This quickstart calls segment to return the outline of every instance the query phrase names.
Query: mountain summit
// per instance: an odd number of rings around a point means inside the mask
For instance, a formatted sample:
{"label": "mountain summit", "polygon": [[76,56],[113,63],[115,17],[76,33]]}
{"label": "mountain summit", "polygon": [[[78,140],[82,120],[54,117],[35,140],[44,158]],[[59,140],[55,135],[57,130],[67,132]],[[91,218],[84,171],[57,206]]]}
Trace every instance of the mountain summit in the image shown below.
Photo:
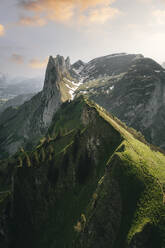
{"label": "mountain summit", "polygon": [[140,54],[130,54],[121,53],[104,56],[94,59],[87,63],[80,60],[71,65],[69,57],[65,58],[59,55],[55,57],[50,56],[46,71],[44,86],[42,91],[36,95],[29,101],[22,105],[17,109],[10,107],[0,115],[0,137],[1,157],[15,153],[19,147],[23,146],[29,149],[45,134],[51,124],[52,118],[63,102],[70,101],[82,94],[87,96],[111,112],[128,125],[133,127],[140,131],[144,134],[148,141],[162,148],[165,148],[165,138],[163,130],[164,126],[164,91],[165,73],[163,68],[153,60],[144,57]]}
{"label": "mountain summit", "polygon": [[[105,76],[98,78],[97,76],[92,79],[87,80],[84,84],[77,89],[77,95],[86,94],[90,98],[95,101],[128,125],[142,132],[148,141],[153,144],[165,149],[165,141],[164,126],[165,118],[164,114],[165,110],[165,103],[164,99],[165,91],[165,69],[158,64],[154,60],[140,56],[136,56],[131,62],[125,72],[118,69],[112,76]],[[90,75],[94,72],[92,67],[88,73]]]}
{"label": "mountain summit", "polygon": [[1,156],[0,165],[0,243],[3,248],[55,248],[122,248],[165,248],[165,157],[158,147],[149,144],[141,133],[123,123],[118,117],[131,125],[141,129],[144,135],[154,143],[159,143],[160,147],[164,148],[164,120],[165,70],[154,61],[141,55],[130,54],[114,54],[94,59],[88,63],[78,61],[71,66],[70,59],[59,56],[49,58],[43,90],[22,105],[17,108],[8,107],[0,116],[0,152]]}
{"label": "mountain summit", "polygon": [[26,149],[31,149],[39,140],[45,133],[49,127],[51,123],[53,116],[59,108],[63,102],[73,99],[75,90],[78,88],[81,83],[80,81],[80,77],[72,68],[69,57],[68,56],[65,60],[63,56],[58,55],[54,58],[50,55],[46,71],[44,85],[43,90],[34,96],[33,98],[17,108],[10,107],[5,110],[0,116],[0,158],[7,156],[16,152],[22,146],[28,148]]}
{"label": "mountain summit", "polygon": [[63,102],[71,98],[70,89],[72,85],[72,78],[69,71],[70,69],[70,61],[68,57],[65,61],[64,57],[58,55],[54,58],[50,56],[46,71],[45,80],[43,90],[34,96],[31,100],[26,102],[17,109],[11,107],[1,114],[0,119],[0,144],[1,157],[6,154],[12,154],[16,152],[19,147],[24,146],[28,143],[29,149],[33,143],[38,142],[39,138],[45,133],[49,126],[51,122],[53,116]]}

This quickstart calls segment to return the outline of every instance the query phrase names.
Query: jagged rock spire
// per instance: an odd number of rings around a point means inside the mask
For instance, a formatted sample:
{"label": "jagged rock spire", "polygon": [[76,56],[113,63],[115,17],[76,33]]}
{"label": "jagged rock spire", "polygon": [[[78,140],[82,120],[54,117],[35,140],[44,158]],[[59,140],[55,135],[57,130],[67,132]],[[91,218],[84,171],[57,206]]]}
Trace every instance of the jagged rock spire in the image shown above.
{"label": "jagged rock spire", "polygon": [[53,86],[55,86],[56,83],[60,81],[62,77],[66,75],[71,66],[70,63],[70,59],[68,56],[65,61],[64,56],[58,55],[54,58],[51,56],[50,55],[46,71],[44,86],[44,90]]}
{"label": "jagged rock spire", "polygon": [[66,78],[69,74],[70,64],[70,60],[68,56],[65,61],[64,56],[59,55],[55,57],[50,56],[49,59],[46,71],[45,80],[42,95],[43,100],[46,104],[44,105],[46,106],[43,113],[43,121],[45,126],[48,126],[50,123],[53,115],[59,107],[63,101],[62,96],[62,92],[61,88],[63,83],[63,79]]}

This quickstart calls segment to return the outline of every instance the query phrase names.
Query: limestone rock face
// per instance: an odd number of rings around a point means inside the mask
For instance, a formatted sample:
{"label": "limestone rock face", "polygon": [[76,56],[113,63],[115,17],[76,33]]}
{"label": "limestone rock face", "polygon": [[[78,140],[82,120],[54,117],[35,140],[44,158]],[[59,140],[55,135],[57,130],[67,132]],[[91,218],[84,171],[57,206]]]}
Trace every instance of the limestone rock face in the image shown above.
{"label": "limestone rock face", "polygon": [[85,82],[89,81],[90,80],[105,78],[109,76],[111,76],[118,75],[118,74],[126,72],[131,65],[134,60],[141,58],[143,58],[144,57],[140,54],[130,54],[120,53],[118,54],[114,54],[97,58],[92,60],[84,66],[83,70],[81,71],[81,75],[85,77]]}
{"label": "limestone rock face", "polygon": [[16,152],[20,146],[26,146],[28,141],[29,150],[32,146],[32,144],[37,142],[41,136],[45,133],[49,126],[52,120],[54,114],[58,109],[63,102],[68,100],[72,97],[71,93],[73,92],[72,87],[73,87],[72,78],[69,71],[71,66],[69,56],[65,61],[64,57],[58,55],[54,58],[50,56],[46,71],[44,86],[42,91],[33,97],[33,98],[22,105],[18,109],[14,109],[11,107],[7,109],[1,114],[0,121],[0,137],[1,157],[8,154],[12,154]]}
{"label": "limestone rock face", "polygon": [[72,66],[72,68],[76,69],[74,70],[79,70],[80,68],[83,69],[85,65],[85,63],[81,60],[79,60],[75,62]]}
{"label": "limestone rock face", "polygon": [[42,99],[44,103],[45,106],[43,110],[43,122],[45,126],[48,126],[50,124],[52,117],[55,112],[59,107],[61,103],[61,98],[59,86],[60,81],[63,75],[66,71],[66,67],[64,58],[58,55],[55,59],[52,57],[49,58],[49,60],[47,68],[45,77],[45,81],[42,93]]}
{"label": "limestone rock face", "polygon": [[165,108],[165,70],[158,64],[154,61],[150,59],[143,58],[136,61],[132,65],[129,69],[127,73],[114,84],[112,90],[108,91],[104,90],[104,91],[99,90],[98,94],[93,95],[92,98],[94,100],[104,107],[128,125],[142,132],[146,139],[151,143],[161,147],[161,148],[165,148],[165,137],[164,132],[165,114],[164,116]]}
{"label": "limestone rock face", "polygon": [[165,70],[161,66],[151,59],[144,58],[141,54],[129,54],[121,53],[101,57],[94,59],[87,63],[80,60],[71,65],[69,57],[65,58],[59,55],[55,57],[50,56],[46,71],[44,86],[42,91],[36,95],[29,101],[23,104],[17,109],[10,108],[5,110],[0,117],[0,144],[2,157],[7,153],[12,154],[16,152],[20,146],[24,146],[28,143],[30,149],[33,143],[38,141],[41,136],[45,133],[49,126],[55,113],[63,102],[72,100],[81,94],[86,95],[100,105],[123,121],[128,125],[142,132],[148,141],[165,149],[164,121],[165,117],[164,111],[165,105]]}
{"label": "limestone rock face", "polygon": [[81,77],[84,78],[83,83],[76,91],[76,95],[84,94],[105,108],[111,113],[112,113],[128,125],[142,132],[145,137],[149,142],[162,148],[165,148],[165,137],[164,132],[165,114],[165,69],[153,60],[148,58],[145,58],[141,55],[116,54],[94,59],[88,63],[80,73]]}
{"label": "limestone rock face", "polygon": [[65,61],[66,66],[67,70],[70,70],[71,68],[70,58],[68,56]]}

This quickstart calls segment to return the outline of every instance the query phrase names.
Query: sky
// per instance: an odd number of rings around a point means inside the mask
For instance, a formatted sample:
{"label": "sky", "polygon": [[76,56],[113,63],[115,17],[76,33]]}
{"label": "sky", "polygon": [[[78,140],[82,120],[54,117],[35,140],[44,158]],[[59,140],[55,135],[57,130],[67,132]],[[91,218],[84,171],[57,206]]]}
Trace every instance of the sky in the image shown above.
{"label": "sky", "polygon": [[59,54],[65,57],[69,56],[72,63],[80,59],[87,62],[93,58],[110,54],[123,52],[130,53],[139,53],[151,58],[162,64],[165,60],[165,0],[0,0],[0,72],[7,74],[13,77],[19,76],[32,77],[44,76],[49,55],[55,56]]}

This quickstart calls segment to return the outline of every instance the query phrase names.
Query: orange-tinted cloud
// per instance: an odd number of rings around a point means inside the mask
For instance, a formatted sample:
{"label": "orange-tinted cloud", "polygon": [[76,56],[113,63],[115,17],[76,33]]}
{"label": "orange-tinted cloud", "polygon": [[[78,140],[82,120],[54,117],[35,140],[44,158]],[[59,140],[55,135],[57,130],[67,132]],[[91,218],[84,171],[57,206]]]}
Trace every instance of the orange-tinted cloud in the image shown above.
{"label": "orange-tinted cloud", "polygon": [[16,54],[12,54],[11,59],[12,62],[19,64],[23,64],[24,62],[24,57],[22,55]]}
{"label": "orange-tinted cloud", "polygon": [[33,11],[37,12],[41,12],[46,10],[47,9],[58,9],[62,7],[65,8],[70,7],[74,7],[72,8],[78,7],[83,10],[100,5],[108,5],[117,0],[26,0],[28,1],[23,1],[22,0],[21,5],[24,9]]}
{"label": "orange-tinted cloud", "polygon": [[5,33],[5,29],[3,25],[1,23],[0,26],[0,36],[3,36]]}
{"label": "orange-tinted cloud", "polygon": [[34,16],[35,17],[21,17],[19,21],[20,26],[21,25],[28,26],[44,26],[46,24],[46,20],[42,18]]}
{"label": "orange-tinted cloud", "polygon": [[48,61],[48,58],[44,59],[46,60],[32,59],[31,59],[29,63],[30,67],[34,68],[35,69],[39,69],[43,68],[47,65]]}
{"label": "orange-tinted cloud", "polygon": [[120,14],[120,11],[117,9],[109,7],[104,7],[97,9],[98,8],[90,10],[87,16],[82,16],[81,22],[82,20],[85,24],[85,18],[87,22],[94,23],[98,23],[102,24],[109,20],[109,19],[113,19],[116,16]]}
{"label": "orange-tinted cloud", "polygon": [[[109,7],[111,6],[109,5],[117,0],[34,0],[26,0],[28,1],[24,1],[20,4],[23,9],[27,11],[33,12],[34,16],[31,18],[24,18],[24,23],[22,18],[21,20],[20,18],[20,24],[30,25],[34,25],[33,22],[37,25],[35,21],[39,19],[38,25],[40,25],[41,21],[42,25],[46,24],[49,20],[54,21],[66,22],[73,19],[74,18],[82,19],[82,15],[87,17],[89,22],[97,22],[103,23],[109,19],[110,19],[117,15],[119,11],[117,9]],[[89,12],[88,14],[86,13]]]}

